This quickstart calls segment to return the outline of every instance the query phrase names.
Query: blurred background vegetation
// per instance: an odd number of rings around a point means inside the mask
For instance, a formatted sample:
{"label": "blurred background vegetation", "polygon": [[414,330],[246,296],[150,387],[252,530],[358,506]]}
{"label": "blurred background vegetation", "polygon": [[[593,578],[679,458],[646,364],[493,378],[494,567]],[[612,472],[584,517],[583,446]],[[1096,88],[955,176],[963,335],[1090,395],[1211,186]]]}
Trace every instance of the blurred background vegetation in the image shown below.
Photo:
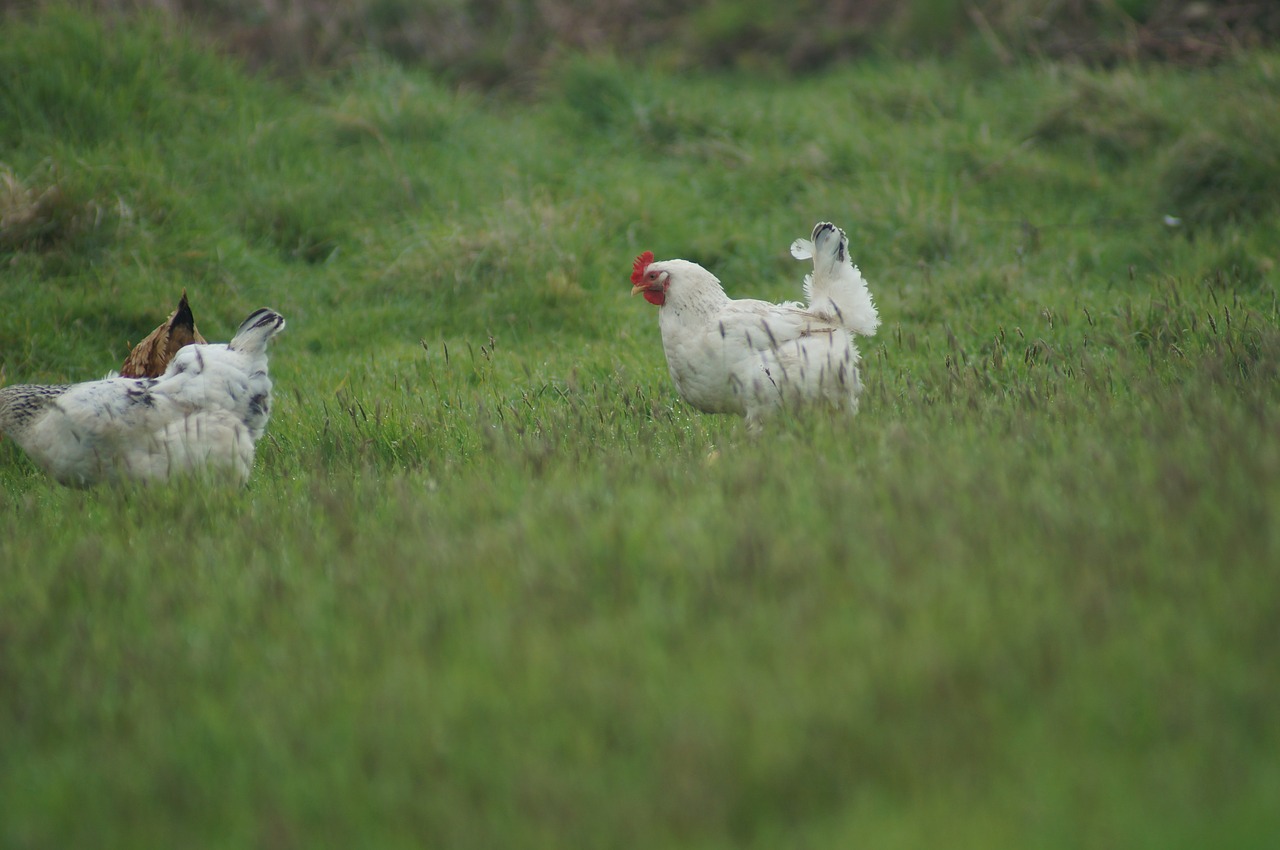
{"label": "blurred background vegetation", "polygon": [[[1098,65],[1145,58],[1195,65],[1213,63],[1240,49],[1280,42],[1280,3],[1269,0],[980,0],[698,0],[299,0],[87,0],[77,4],[116,16],[150,12],[192,28],[253,67],[284,75],[343,65],[359,55],[378,52],[452,80],[485,87],[521,85],[568,53],[605,53],[664,69],[743,69],[787,73],[811,71],[854,56],[889,55],[900,57],[970,51],[996,63],[1012,63],[1025,56],[1075,60]],[[4,17],[28,14],[66,0],[0,0]]]}

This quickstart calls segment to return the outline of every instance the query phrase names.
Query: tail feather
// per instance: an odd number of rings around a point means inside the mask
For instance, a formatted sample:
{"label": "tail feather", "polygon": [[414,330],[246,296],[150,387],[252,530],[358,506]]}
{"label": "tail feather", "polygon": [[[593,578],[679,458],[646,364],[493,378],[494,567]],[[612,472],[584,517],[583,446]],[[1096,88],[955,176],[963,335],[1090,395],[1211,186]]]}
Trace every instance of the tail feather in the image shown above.
{"label": "tail feather", "polygon": [[206,342],[195,326],[193,313],[190,307],[186,290],[183,289],[178,307],[169,320],[171,336],[178,332],[185,337],[189,337],[191,341],[202,343]]}
{"label": "tail feather", "polygon": [[814,244],[811,240],[802,238],[795,239],[791,246],[790,251],[793,257],[798,260],[806,260],[813,258],[814,248]]}
{"label": "tail feather", "polygon": [[796,259],[814,259],[814,272],[805,278],[804,290],[811,311],[827,316],[852,332],[868,336],[874,334],[880,321],[865,280],[850,258],[847,237],[843,230],[828,222],[819,222],[813,230],[812,241],[800,239],[793,243],[791,250]]}
{"label": "tail feather", "polygon": [[229,344],[229,349],[246,354],[260,354],[264,352],[268,341],[285,328],[285,319],[277,312],[264,308],[260,308],[249,315],[242,323]]}
{"label": "tail feather", "polygon": [[118,375],[125,377],[158,377],[164,373],[169,363],[181,348],[192,343],[207,343],[196,327],[193,314],[184,288],[178,307],[166,320],[133,348],[121,367]]}

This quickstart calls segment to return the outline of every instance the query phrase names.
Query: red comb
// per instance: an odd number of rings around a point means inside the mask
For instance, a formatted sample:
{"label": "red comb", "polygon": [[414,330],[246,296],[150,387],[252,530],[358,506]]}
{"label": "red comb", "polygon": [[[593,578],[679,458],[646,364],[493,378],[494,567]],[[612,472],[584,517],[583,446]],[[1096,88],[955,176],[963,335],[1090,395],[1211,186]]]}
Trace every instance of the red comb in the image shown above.
{"label": "red comb", "polygon": [[631,277],[631,281],[635,286],[641,283],[645,270],[654,259],[654,254],[650,251],[645,251],[634,260],[633,267],[633,271]]}

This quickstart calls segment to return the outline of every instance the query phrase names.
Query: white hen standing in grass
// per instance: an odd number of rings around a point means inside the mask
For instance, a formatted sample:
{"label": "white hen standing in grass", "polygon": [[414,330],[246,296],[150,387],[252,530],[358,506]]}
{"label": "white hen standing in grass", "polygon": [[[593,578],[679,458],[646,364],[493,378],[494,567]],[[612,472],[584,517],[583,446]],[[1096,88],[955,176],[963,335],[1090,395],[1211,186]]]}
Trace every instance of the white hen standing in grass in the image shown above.
{"label": "white hen standing in grass", "polygon": [[204,469],[229,475],[243,483],[250,477],[256,441],[262,437],[270,415],[272,386],[267,370],[267,343],[286,325],[282,315],[260,308],[244,321],[229,344],[192,344],[180,349],[159,378],[115,378],[69,385],[19,385],[0,388],[0,431],[12,438],[40,467],[64,485],[80,486],[125,479],[153,481]]}
{"label": "white hen standing in grass", "polygon": [[716,276],[694,263],[679,259],[656,262],[647,250],[633,263],[632,290],[659,307],[659,324],[669,371],[680,397],[701,412],[743,414],[751,432],[759,432],[763,419],[780,407],[815,403],[856,414],[861,387],[854,335],[874,335],[880,320],[863,277],[850,260],[846,234],[834,225],[823,221],[813,229],[812,240],[795,240],[790,251],[798,259],[813,259],[814,268],[803,284],[808,304],[729,299]]}

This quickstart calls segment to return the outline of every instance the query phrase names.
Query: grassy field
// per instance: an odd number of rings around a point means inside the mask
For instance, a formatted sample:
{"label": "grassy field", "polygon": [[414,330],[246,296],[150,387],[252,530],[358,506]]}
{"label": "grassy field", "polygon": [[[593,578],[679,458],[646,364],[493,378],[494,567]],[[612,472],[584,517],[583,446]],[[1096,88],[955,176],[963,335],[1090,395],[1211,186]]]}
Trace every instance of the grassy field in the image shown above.
{"label": "grassy field", "polygon": [[[252,308],[275,306],[290,323],[272,350],[277,406],[249,488],[61,489],[39,474],[10,440],[0,442],[0,845],[7,847],[664,847],[1265,848],[1280,834],[1280,304],[1280,55],[1256,52],[1199,72],[1141,66],[1095,71],[1045,64],[997,70],[979,61],[866,62],[810,77],[674,76],[608,59],[567,59],[520,95],[458,91],[374,57],[297,83],[267,82],[157,26],[112,30],[63,12],[0,30],[0,305],[0,373],[7,384],[99,378],[188,291],[202,332],[223,341]],[[703,262],[739,297],[797,298],[802,269],[785,250],[819,218],[845,226],[885,322],[864,348],[866,395],[856,421],[787,417],[754,441],[737,420],[698,414],[679,401],[666,374],[653,308],[628,296],[631,259],[644,249]]]}

